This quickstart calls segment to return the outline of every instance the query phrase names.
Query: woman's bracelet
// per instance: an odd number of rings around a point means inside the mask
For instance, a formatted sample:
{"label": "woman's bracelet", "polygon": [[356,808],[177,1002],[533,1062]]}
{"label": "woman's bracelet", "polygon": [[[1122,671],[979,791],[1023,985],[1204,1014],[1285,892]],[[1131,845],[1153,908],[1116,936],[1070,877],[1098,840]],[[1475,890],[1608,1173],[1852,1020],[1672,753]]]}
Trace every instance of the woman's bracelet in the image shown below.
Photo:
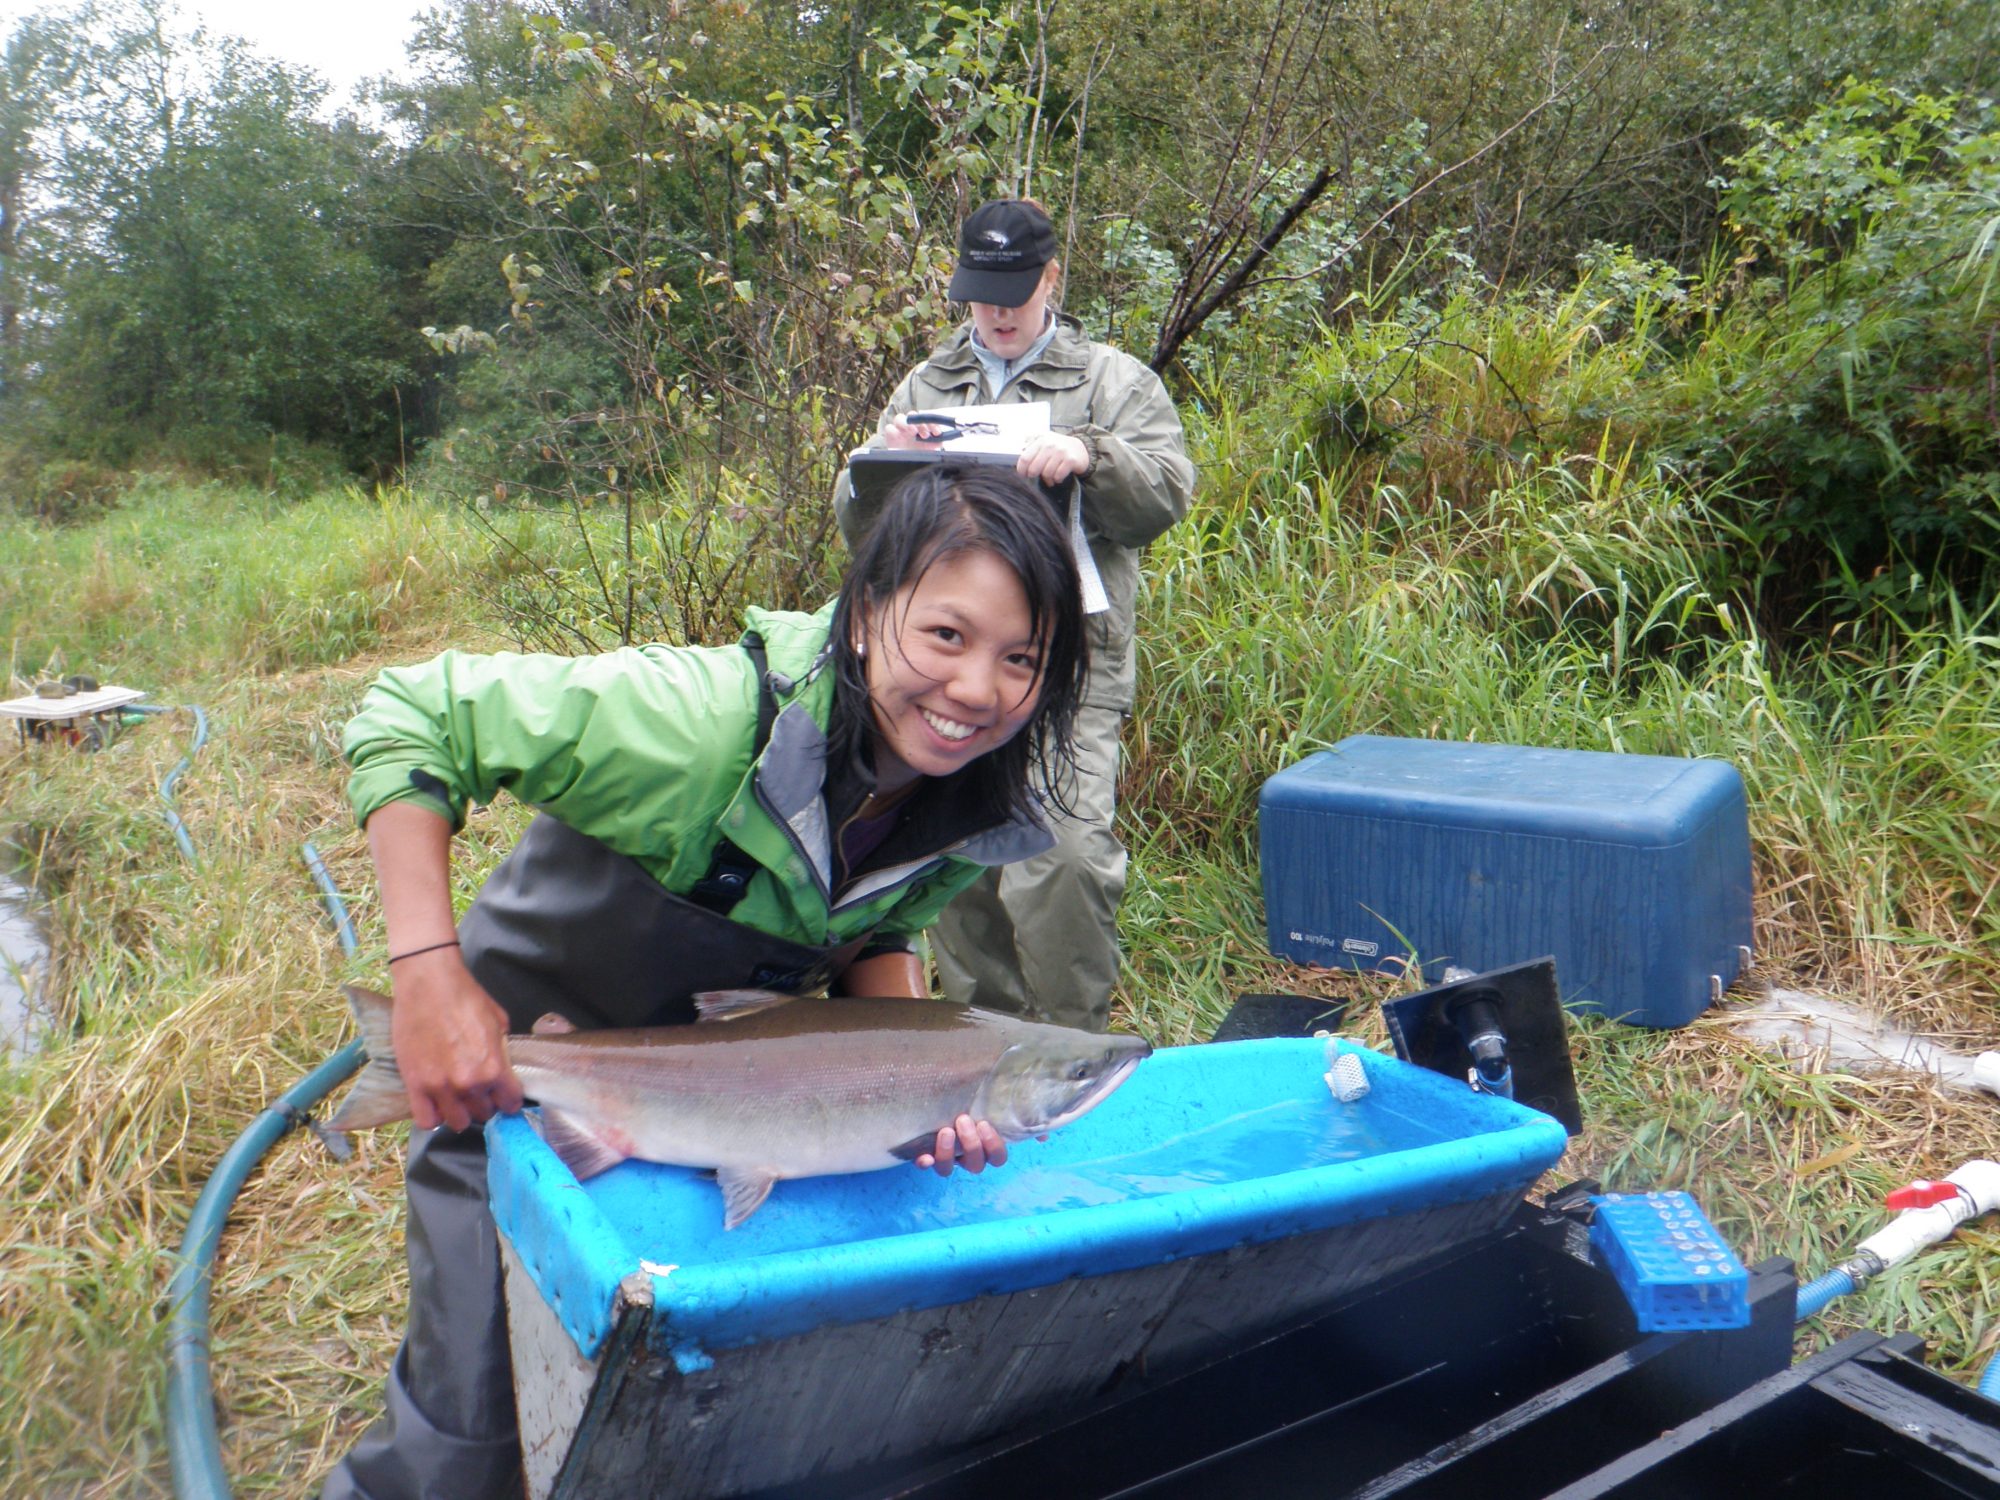
{"label": "woman's bracelet", "polygon": [[453,939],[432,944],[389,957],[387,963],[391,965],[404,959],[445,948],[458,947],[459,943],[457,939]]}

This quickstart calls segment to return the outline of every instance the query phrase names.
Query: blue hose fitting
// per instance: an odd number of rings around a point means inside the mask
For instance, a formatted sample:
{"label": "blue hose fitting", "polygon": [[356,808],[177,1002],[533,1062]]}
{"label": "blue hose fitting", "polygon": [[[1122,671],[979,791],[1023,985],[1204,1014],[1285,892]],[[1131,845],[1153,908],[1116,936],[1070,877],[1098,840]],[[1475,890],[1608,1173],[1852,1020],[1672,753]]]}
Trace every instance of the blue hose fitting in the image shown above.
{"label": "blue hose fitting", "polygon": [[1819,1314],[1824,1308],[1838,1297],[1850,1294],[1858,1289],[1861,1283],[1843,1266],[1825,1273],[1811,1282],[1798,1288],[1796,1304],[1796,1321],[1802,1323]]}

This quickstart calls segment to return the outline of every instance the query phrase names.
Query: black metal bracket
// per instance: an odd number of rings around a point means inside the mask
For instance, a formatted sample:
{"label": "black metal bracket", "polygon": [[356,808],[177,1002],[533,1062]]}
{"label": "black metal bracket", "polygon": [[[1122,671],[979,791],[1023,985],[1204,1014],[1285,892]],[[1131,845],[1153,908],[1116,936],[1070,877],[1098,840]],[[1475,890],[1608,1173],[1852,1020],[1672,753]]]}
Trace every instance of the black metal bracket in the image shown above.
{"label": "black metal bracket", "polygon": [[1557,1118],[1573,1136],[1582,1129],[1581,1108],[1553,958],[1546,957],[1465,977],[1384,1003],[1384,1012],[1394,1046],[1401,1057],[1433,1071],[1463,1080],[1473,1075],[1489,1079],[1509,1073],[1513,1099]]}

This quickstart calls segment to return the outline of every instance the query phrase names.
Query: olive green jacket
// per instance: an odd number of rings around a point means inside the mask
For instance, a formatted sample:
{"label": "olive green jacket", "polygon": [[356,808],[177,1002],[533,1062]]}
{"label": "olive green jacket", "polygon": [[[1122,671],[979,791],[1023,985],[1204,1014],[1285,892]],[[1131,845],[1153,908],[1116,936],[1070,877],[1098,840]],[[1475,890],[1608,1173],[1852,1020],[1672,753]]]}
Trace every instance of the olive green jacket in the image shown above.
{"label": "olive green jacket", "polygon": [[[1132,642],[1141,548],[1185,516],[1193,498],[1195,472],[1186,455],[1180,420],[1159,378],[1141,362],[1112,347],[1088,340],[1074,318],[1059,315],[1059,331],[1035,363],[1011,379],[1000,402],[1049,402],[1051,427],[1080,438],[1092,460],[1081,484],[1084,531],[1109,600],[1110,609],[1092,618],[1092,666],[1086,702],[1122,710],[1132,706],[1135,682]],[[911,411],[990,404],[968,324],[955,332],[897,386],[877,427]],[[835,487],[836,513],[850,548],[857,544],[875,518],[858,504],[844,469]]]}
{"label": "olive green jacket", "polygon": [[764,641],[778,709],[764,753],[753,758],[759,707],[758,679],[750,654],[740,648],[631,647],[590,657],[447,652],[429,662],[383,672],[342,739],[352,769],[348,797],[360,822],[391,801],[416,800],[460,827],[468,804],[490,802],[502,789],[637,862],[670,892],[684,894],[707,874],[718,844],[726,837],[760,866],[729,918],[761,932],[806,945],[828,946],[871,933],[881,938],[911,936],[929,926],[946,903],[990,866],[1030,856],[1048,847],[1052,837],[1037,823],[1010,822],[982,830],[950,826],[958,812],[949,796],[936,797],[940,814],[885,851],[895,858],[830,891],[833,840],[823,795],[835,675],[824,667],[831,605],[812,615],[751,609],[746,622]]}

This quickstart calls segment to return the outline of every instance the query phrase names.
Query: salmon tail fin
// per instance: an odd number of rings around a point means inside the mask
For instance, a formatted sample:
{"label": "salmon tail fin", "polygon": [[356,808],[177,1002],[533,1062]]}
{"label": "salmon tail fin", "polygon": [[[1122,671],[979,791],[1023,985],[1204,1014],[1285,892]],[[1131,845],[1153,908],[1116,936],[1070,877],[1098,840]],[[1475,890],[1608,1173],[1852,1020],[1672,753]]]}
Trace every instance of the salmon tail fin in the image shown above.
{"label": "salmon tail fin", "polygon": [[740,1225],[764,1203],[777,1179],[774,1174],[765,1169],[726,1167],[717,1170],[716,1179],[724,1198],[724,1229],[732,1230]]}
{"label": "salmon tail fin", "polygon": [[732,989],[699,992],[692,996],[699,1022],[736,1020],[792,1002],[797,996],[764,989]]}
{"label": "salmon tail fin", "polygon": [[620,1150],[584,1123],[545,1104],[540,1110],[540,1131],[545,1141],[579,1181],[586,1180],[628,1159],[626,1152]]}
{"label": "salmon tail fin", "polygon": [[368,1061],[326,1128],[336,1133],[388,1124],[410,1118],[408,1095],[395,1060],[391,1029],[392,1001],[378,992],[352,984],[343,988],[357,1019]]}

